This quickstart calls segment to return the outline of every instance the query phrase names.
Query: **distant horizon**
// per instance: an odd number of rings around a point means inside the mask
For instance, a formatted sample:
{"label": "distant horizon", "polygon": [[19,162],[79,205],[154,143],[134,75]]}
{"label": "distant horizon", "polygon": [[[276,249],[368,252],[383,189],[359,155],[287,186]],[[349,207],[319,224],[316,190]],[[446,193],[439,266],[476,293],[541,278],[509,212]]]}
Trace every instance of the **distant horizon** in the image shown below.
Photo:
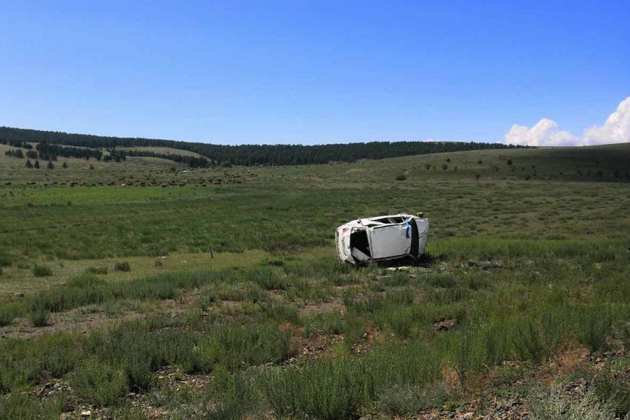
{"label": "distant horizon", "polygon": [[18,127],[1,124],[0,128],[7,128],[23,130],[30,130],[54,133],[62,133],[74,135],[84,135],[102,137],[108,137],[122,139],[135,139],[158,140],[162,140],[179,142],[209,144],[229,146],[252,145],[258,145],[262,146],[267,145],[289,145],[316,146],[336,144],[349,144],[360,143],[383,142],[432,142],[437,143],[441,142],[476,143],[502,144],[502,141],[463,140],[457,140],[415,139],[397,139],[369,140],[343,141],[331,143],[312,143],[308,144],[298,143],[246,143],[248,142],[233,144],[210,141],[205,141],[184,139],[161,137],[133,136],[103,134],[99,133],[94,133],[70,131],[56,130],[27,127]]}
{"label": "distant horizon", "polygon": [[[0,125],[0,128],[8,128],[22,130],[29,130],[56,133],[63,133],[73,135],[83,135],[99,137],[105,137],[121,139],[133,139],[160,140],[177,142],[207,144],[221,146],[245,146],[249,145],[258,146],[316,146],[337,145],[382,142],[420,142],[443,143],[475,143],[498,144],[508,144],[502,141],[462,140],[412,139],[393,139],[371,140],[343,141],[331,143],[311,143],[307,144],[299,143],[246,143],[223,143],[219,142],[160,137],[114,135],[95,133],[68,131],[45,129],[25,127],[18,127],[6,125]],[[609,143],[590,144],[556,145],[517,145],[538,148],[556,148],[579,147],[604,146],[608,145],[621,144],[618,142],[611,142]]]}

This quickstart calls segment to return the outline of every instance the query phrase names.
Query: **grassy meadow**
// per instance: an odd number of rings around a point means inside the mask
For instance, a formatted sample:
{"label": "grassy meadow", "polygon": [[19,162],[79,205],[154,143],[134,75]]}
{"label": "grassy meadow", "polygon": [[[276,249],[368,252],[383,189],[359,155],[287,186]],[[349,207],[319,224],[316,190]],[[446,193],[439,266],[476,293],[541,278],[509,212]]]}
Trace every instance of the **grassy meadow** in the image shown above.
{"label": "grassy meadow", "polygon": [[[4,156],[11,146],[0,145],[0,419],[80,418],[111,419],[354,419],[513,418],[554,419],[580,407],[582,419],[624,418],[630,410],[630,149],[625,145],[557,149],[553,148],[460,152],[320,165],[194,169],[158,158],[131,157],[121,163],[59,158],[53,169],[25,167],[25,160]],[[333,239],[335,227],[357,217],[424,210],[432,226],[424,260],[411,267],[347,267],[336,261]]]}

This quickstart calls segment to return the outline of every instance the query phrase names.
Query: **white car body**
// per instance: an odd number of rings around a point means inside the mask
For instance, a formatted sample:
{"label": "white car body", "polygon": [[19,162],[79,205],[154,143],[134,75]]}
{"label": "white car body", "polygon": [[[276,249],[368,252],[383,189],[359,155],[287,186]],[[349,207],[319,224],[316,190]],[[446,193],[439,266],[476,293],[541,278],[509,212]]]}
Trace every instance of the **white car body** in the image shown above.
{"label": "white car body", "polygon": [[374,261],[383,261],[409,257],[416,259],[422,255],[427,243],[429,224],[428,220],[421,213],[417,216],[406,214],[400,214],[358,219],[349,222],[337,228],[335,236],[338,256],[340,260],[354,265]]}

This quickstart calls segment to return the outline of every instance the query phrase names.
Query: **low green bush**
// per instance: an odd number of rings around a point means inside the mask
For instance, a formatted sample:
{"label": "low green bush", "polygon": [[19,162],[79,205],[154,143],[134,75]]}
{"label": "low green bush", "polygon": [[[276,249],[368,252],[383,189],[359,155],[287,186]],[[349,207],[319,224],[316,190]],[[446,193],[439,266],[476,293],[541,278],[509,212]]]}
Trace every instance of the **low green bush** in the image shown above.
{"label": "low green bush", "polygon": [[291,285],[290,279],[285,276],[281,276],[279,270],[277,270],[272,267],[260,267],[262,268],[246,270],[244,274],[246,280],[251,281],[259,285],[266,290],[287,290]]}
{"label": "low green bush", "polygon": [[596,374],[592,382],[594,392],[600,400],[608,404],[619,418],[625,418],[630,412],[630,380],[622,369],[618,369],[608,366]]}
{"label": "low green bush", "polygon": [[52,269],[49,267],[35,264],[32,270],[33,275],[36,277],[45,277],[52,276],[53,274]]}
{"label": "low green bush", "polygon": [[0,254],[0,268],[4,267],[8,267],[12,265],[13,264],[13,260],[7,255],[3,254]]}
{"label": "low green bush", "polygon": [[[309,417],[326,420],[331,419],[349,419],[357,417],[362,409],[367,403],[389,398],[393,387],[421,390],[434,383],[441,377],[442,365],[439,354],[432,351],[422,342],[414,342],[407,344],[394,342],[378,347],[363,357],[353,358],[317,359],[300,366],[274,369],[262,375],[260,385],[268,401],[278,416],[295,417]],[[411,411],[415,408],[406,407]]]}
{"label": "low green bush", "polygon": [[606,308],[601,308],[595,307],[588,310],[585,310],[581,317],[582,342],[588,347],[591,352],[597,352],[605,350],[607,346],[607,339],[610,334],[613,323],[612,313]]}
{"label": "low green bush", "polygon": [[338,420],[351,419],[357,417],[362,406],[370,400],[372,387],[363,365],[359,363],[352,363],[346,360],[318,360],[300,368],[275,369],[262,377],[262,387],[268,401],[278,417],[310,417],[323,420]]}
{"label": "low green bush", "polygon": [[15,312],[9,305],[5,305],[3,304],[0,308],[0,327],[6,326],[10,324],[13,320],[15,317]]}
{"label": "low green bush", "polygon": [[131,271],[131,267],[129,263],[129,262],[124,261],[126,262],[119,262],[115,264],[115,271],[127,272]]}
{"label": "low green bush", "polygon": [[549,355],[548,350],[544,345],[541,336],[540,329],[534,320],[525,318],[521,322],[514,323],[511,331],[511,335],[512,347],[514,355],[518,360],[529,361],[536,363],[540,363]]}
{"label": "low green bush", "polygon": [[60,398],[55,398],[45,401],[39,401],[33,396],[23,393],[19,393],[15,392],[5,396],[0,396],[0,419],[41,420],[58,420],[63,410],[63,400]]}
{"label": "low green bush", "polygon": [[560,390],[553,389],[544,391],[530,400],[530,419],[535,420],[612,420],[615,418],[613,410],[607,405],[602,403],[593,392],[587,393],[581,400],[576,402],[565,397]]}
{"label": "low green bush", "polygon": [[107,406],[116,404],[120,399],[126,395],[127,389],[127,379],[124,371],[113,367],[107,364],[101,363],[94,359],[89,359],[78,367],[74,372],[72,376],[72,383],[73,387],[84,400],[86,403],[98,406]]}
{"label": "low green bush", "polygon": [[283,332],[276,325],[272,324],[253,327],[242,327],[231,324],[220,324],[213,327],[202,336],[196,346],[195,351],[185,363],[185,368],[190,372],[210,372],[217,365],[222,365],[231,370],[246,366],[253,366],[265,363],[278,363],[289,357],[291,332]]}
{"label": "low green bush", "polygon": [[43,327],[49,325],[49,321],[50,313],[45,307],[39,306],[31,308],[28,316],[33,326],[38,327]]}
{"label": "low green bush", "polygon": [[81,344],[81,335],[62,333],[46,334],[31,340],[8,340],[0,341],[0,369],[3,386],[7,392],[21,391],[25,386],[39,383],[54,378],[59,378],[71,371],[81,358],[80,348]]}

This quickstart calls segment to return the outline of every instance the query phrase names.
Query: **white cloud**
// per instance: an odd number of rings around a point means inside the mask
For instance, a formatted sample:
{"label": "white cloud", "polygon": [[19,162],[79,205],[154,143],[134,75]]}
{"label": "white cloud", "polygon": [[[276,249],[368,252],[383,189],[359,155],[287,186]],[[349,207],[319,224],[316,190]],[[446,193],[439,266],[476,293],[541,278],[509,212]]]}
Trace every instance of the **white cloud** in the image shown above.
{"label": "white cloud", "polygon": [[520,125],[514,124],[505,136],[505,144],[537,146],[551,146],[572,145],[576,143],[577,139],[574,135],[566,131],[560,131],[556,123],[552,120],[543,117],[537,124],[530,128]]}
{"label": "white cloud", "polygon": [[620,103],[616,111],[609,116],[603,126],[594,126],[586,129],[582,138],[577,137],[566,131],[559,130],[557,123],[547,118],[541,119],[537,124],[530,128],[526,126],[514,124],[504,138],[505,144],[537,146],[551,146],[584,145],[619,143],[630,142],[630,96]]}
{"label": "white cloud", "polygon": [[586,129],[583,138],[583,143],[588,145],[597,144],[619,143],[630,142],[630,96],[620,103],[616,111],[609,116],[603,126],[594,126]]}

